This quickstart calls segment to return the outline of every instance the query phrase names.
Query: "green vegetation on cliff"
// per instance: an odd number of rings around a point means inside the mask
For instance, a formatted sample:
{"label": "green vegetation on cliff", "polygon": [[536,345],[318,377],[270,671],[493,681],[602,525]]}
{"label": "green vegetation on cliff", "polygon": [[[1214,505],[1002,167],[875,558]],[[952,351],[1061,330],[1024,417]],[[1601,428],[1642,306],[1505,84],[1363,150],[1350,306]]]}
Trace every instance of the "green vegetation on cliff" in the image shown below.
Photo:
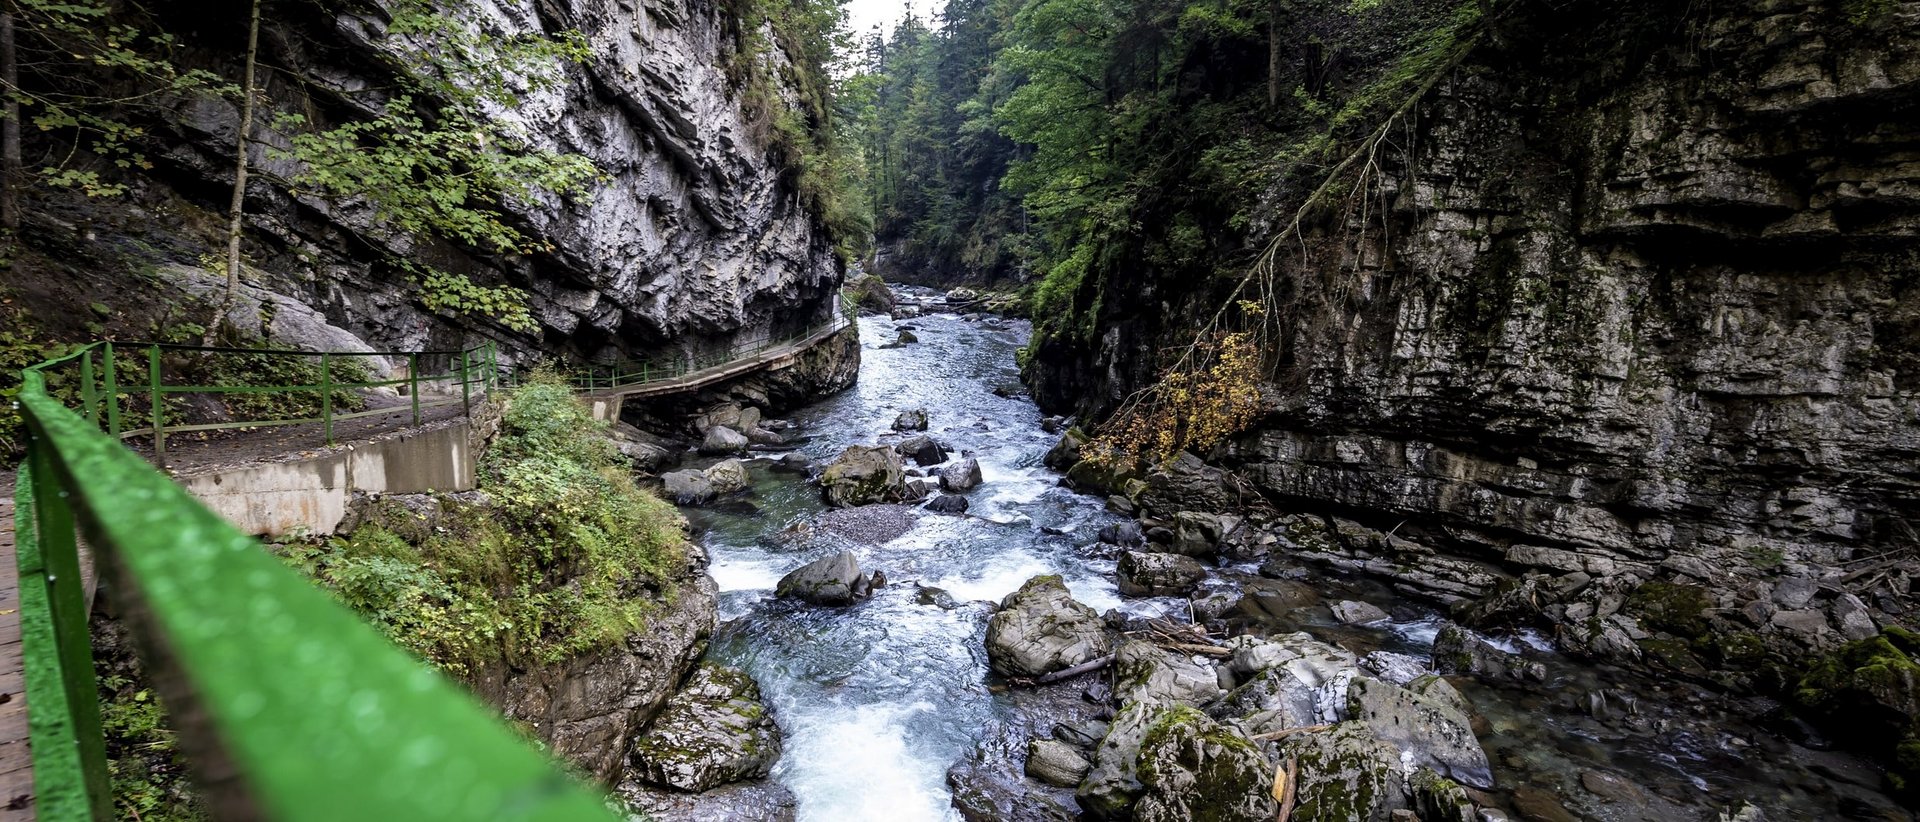
{"label": "green vegetation on cliff", "polygon": [[670,583],[687,562],[681,519],[669,504],[638,488],[589,413],[562,381],[548,376],[517,389],[505,400],[501,430],[482,462],[479,498],[441,496],[426,511],[395,500],[378,501],[362,526],[346,537],[286,545],[287,561],[308,573],[410,650],[458,675],[497,661],[552,663],[610,646],[645,627],[649,612],[674,592]]}

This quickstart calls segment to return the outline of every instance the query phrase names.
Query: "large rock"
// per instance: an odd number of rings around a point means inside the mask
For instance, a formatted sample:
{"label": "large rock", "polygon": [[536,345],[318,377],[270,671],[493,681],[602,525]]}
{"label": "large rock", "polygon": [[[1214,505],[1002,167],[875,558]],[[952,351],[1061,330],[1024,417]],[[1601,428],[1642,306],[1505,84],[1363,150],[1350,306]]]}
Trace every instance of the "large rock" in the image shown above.
{"label": "large rock", "polygon": [[1486,790],[1494,785],[1488,758],[1472,732],[1471,709],[1460,694],[1440,676],[1428,675],[1401,687],[1371,678],[1354,678],[1348,688],[1348,713],[1352,718],[1369,724],[1376,738],[1401,751],[1402,761],[1429,768],[1459,783]]}
{"label": "large rock", "polygon": [[1441,628],[1436,636],[1432,649],[1435,670],[1444,673],[1463,673],[1495,680],[1544,681],[1546,674],[1543,664],[1499,649],[1486,640],[1456,625],[1449,624]]}
{"label": "large rock", "polygon": [[1025,774],[1055,787],[1076,787],[1092,767],[1081,748],[1056,739],[1036,739],[1030,740],[1025,767]]}
{"label": "large rock", "polygon": [[984,480],[978,461],[972,457],[968,457],[939,471],[938,478],[941,489],[951,493],[963,493],[976,487]]}
{"label": "large rock", "polygon": [[1168,596],[1183,595],[1192,590],[1206,575],[1206,568],[1191,557],[1175,554],[1130,551],[1121,552],[1117,564],[1117,587],[1124,596]]}
{"label": "large rock", "polygon": [[924,507],[929,512],[953,515],[965,514],[971,505],[966,497],[953,494],[943,494],[927,502]]}
{"label": "large rock", "polygon": [[987,651],[992,671],[1003,676],[1034,678],[1096,659],[1111,652],[1112,643],[1099,616],[1090,608],[1074,600],[1059,576],[1037,576],[1003,600],[999,610],[990,618],[986,636]]}
{"label": "large rock", "polygon": [[797,598],[817,605],[846,605],[855,601],[857,588],[864,579],[856,558],[851,552],[842,552],[806,564],[782,577],[776,588],[776,596]]}
{"label": "large rock", "polygon": [[905,457],[913,460],[916,465],[931,466],[945,462],[948,458],[947,450],[928,435],[920,434],[901,441],[895,445],[895,450]]}
{"label": "large rock", "polygon": [[703,505],[718,497],[746,490],[750,487],[751,477],[744,463],[729,458],[703,470],[688,469],[669,472],[661,476],[664,497],[682,505]]}
{"label": "large rock", "polygon": [[661,438],[647,433],[624,423],[617,423],[607,428],[607,433],[618,451],[642,471],[657,472],[661,469],[678,463],[680,451]]}
{"label": "large rock", "polygon": [[1147,732],[1139,748],[1137,774],[1143,790],[1133,809],[1134,822],[1270,822],[1277,814],[1277,804],[1270,791],[1273,769],[1252,742],[1219,725],[1193,709],[1180,705],[1161,714]]}
{"label": "large rock", "polygon": [[1129,640],[1117,651],[1114,665],[1116,698],[1123,702],[1202,705],[1210,702],[1222,695],[1219,676],[1212,664],[1142,640]]}
{"label": "large rock", "polygon": [[723,495],[746,490],[750,487],[751,477],[748,469],[744,463],[736,459],[727,459],[707,468],[704,473],[716,495]]}
{"label": "large rock", "polygon": [[1082,460],[1081,452],[1088,438],[1084,431],[1076,427],[1067,430],[1045,456],[1043,461],[1046,466],[1061,471],[1067,471]]}
{"label": "large rock", "polygon": [[1108,731],[1094,749],[1091,768],[1076,790],[1076,796],[1081,806],[1095,819],[1110,820],[1126,819],[1133,803],[1146,788],[1137,775],[1140,749],[1164,705],[1134,702],[1124,704],[1110,722]]}
{"label": "large rock", "polygon": [[780,732],[753,679],[743,671],[708,663],[699,667],[679,692],[672,696],[644,736],[636,741],[630,759],[637,775],[646,783],[688,792],[702,792],[723,784],[766,776],[779,757],[781,748]]}
{"label": "large rock", "polygon": [[928,413],[923,409],[912,409],[900,412],[892,424],[892,428],[897,431],[926,431],[928,427]]}
{"label": "large rock", "polygon": [[741,454],[747,451],[750,446],[750,440],[738,431],[722,425],[717,425],[708,429],[699,449],[702,454],[713,455]]}
{"label": "large rock", "polygon": [[717,495],[712,483],[705,472],[697,469],[687,469],[664,473],[661,477],[663,484],[663,494],[667,499],[682,505],[700,505],[709,502]]}
{"label": "large rock", "polygon": [[903,465],[898,454],[889,447],[856,445],[847,447],[826,469],[819,480],[825,499],[831,506],[846,507],[904,500],[908,498]]}
{"label": "large rock", "polygon": [[535,730],[553,753],[601,781],[614,782],[626,763],[631,740],[657,715],[677,686],[702,657],[717,620],[716,589],[697,544],[690,546],[694,560],[681,575],[670,580],[674,593],[648,614],[645,625],[632,631],[621,643],[547,665],[501,659],[470,670],[464,681],[478,697],[501,708],[502,714]]}
{"label": "large rock", "polygon": [[1219,553],[1222,543],[1240,526],[1239,518],[1231,515],[1186,511],[1175,514],[1174,540],[1170,549],[1176,553],[1199,557],[1209,557]]}
{"label": "large rock", "polygon": [[726,785],[697,794],[652,787],[634,779],[620,784],[618,795],[652,822],[710,822],[715,819],[730,822],[794,822],[799,802],[791,791],[772,779],[763,779]]}

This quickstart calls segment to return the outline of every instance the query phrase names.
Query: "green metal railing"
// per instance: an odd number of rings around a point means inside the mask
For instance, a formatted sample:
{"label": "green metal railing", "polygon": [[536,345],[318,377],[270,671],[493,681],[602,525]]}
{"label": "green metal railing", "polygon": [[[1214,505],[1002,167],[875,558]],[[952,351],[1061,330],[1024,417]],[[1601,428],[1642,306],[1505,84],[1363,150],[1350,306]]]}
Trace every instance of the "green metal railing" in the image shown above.
{"label": "green metal railing", "polygon": [[[326,444],[334,444],[334,423],[365,417],[406,413],[417,426],[426,410],[458,404],[470,410],[472,397],[499,384],[498,348],[491,342],[461,350],[427,351],[316,352],[300,350],[215,347],[105,341],[88,344],[64,356],[34,366],[32,370],[47,375],[60,368],[59,376],[68,386],[76,385],[81,414],[115,438],[151,437],[156,464],[165,467],[167,436],[174,433],[311,424],[321,424]],[[168,397],[190,394],[312,394],[318,397],[319,415],[300,418],[253,419],[191,424],[169,423]],[[208,385],[169,381],[168,359],[190,360],[211,355],[317,360],[316,382],[303,384]],[[405,405],[350,412],[336,409],[337,392],[384,387],[405,388],[410,401]],[[371,372],[371,368],[349,366],[377,358],[407,362],[405,376],[381,380],[355,379],[351,375]],[[422,400],[422,389],[440,386],[459,389],[459,397]],[[137,363],[138,381],[123,382],[128,362]],[[146,427],[127,429],[129,419]],[[140,394],[147,395],[144,403],[136,402]]]}
{"label": "green metal railing", "polygon": [[[143,655],[215,817],[299,820],[617,820],[603,800],[509,730],[490,709],[408,654],[120,444],[117,380],[111,349],[100,343],[24,371],[19,400],[29,439],[15,489],[21,619],[37,814],[44,821],[106,820],[113,817],[78,546],[82,540],[142,645]],[[82,386],[78,413],[48,395],[47,369],[76,365]],[[154,365],[148,389],[156,398],[186,387],[164,385]],[[464,390],[474,364],[464,352],[459,369]],[[155,410],[156,440],[172,430]],[[148,346],[148,363],[160,360],[162,347]],[[489,350],[484,374],[495,374]]]}
{"label": "green metal railing", "polygon": [[576,389],[589,392],[633,388],[678,379],[710,369],[721,367],[840,330],[851,322],[837,310],[829,318],[789,336],[740,345],[691,357],[627,361],[613,364],[589,364],[575,368],[569,376]]}

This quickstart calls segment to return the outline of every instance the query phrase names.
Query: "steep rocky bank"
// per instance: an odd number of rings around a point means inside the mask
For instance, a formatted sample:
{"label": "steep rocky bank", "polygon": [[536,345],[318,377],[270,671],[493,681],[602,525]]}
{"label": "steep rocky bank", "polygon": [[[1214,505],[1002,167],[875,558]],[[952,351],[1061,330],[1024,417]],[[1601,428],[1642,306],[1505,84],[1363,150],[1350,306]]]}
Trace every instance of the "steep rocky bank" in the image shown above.
{"label": "steep rocky bank", "polygon": [[[1750,630],[1812,647],[1831,647],[1847,629],[1820,611],[1864,563],[1910,550],[1915,447],[1911,278],[1918,133],[1904,126],[1920,85],[1912,4],[1891,4],[1869,16],[1845,3],[1796,2],[1703,10],[1621,3],[1622,45],[1615,52],[1584,49],[1594,6],[1559,13],[1521,4],[1500,20],[1493,36],[1437,84],[1408,123],[1411,150],[1382,152],[1373,192],[1383,210],[1309,228],[1304,255],[1281,255],[1286,335],[1272,413],[1219,457],[1262,496],[1284,506],[1351,519],[1359,527],[1330,530],[1327,556],[1393,573],[1437,549],[1479,562],[1456,587],[1412,585],[1438,597],[1476,596],[1505,574],[1532,570],[1709,585],[1717,607],[1734,608],[1792,580],[1820,580],[1814,616],[1782,620],[1765,613]],[[1040,341],[1028,377],[1042,404],[1099,415],[1150,377],[1159,346],[1180,339],[1220,296],[1142,274],[1106,280],[1093,342]],[[1901,571],[1883,587],[1857,592],[1886,616],[1903,614],[1910,590]],[[1273,212],[1290,214],[1305,186],[1285,186]],[[1310,293],[1324,275],[1339,293]]]}
{"label": "steep rocky bank", "polygon": [[[740,24],[723,3],[693,0],[630,4],[594,0],[557,4],[507,1],[473,3],[467,14],[482,31],[504,38],[574,29],[584,34],[590,58],[563,66],[560,83],[530,92],[494,116],[524,130],[533,148],[583,155],[605,176],[585,197],[508,200],[508,219],[541,253],[510,256],[488,255],[395,231],[356,202],[331,202],[293,191],[284,183],[295,169],[269,153],[288,139],[268,126],[279,113],[299,113],[329,125],[369,114],[389,80],[381,14],[292,4],[269,15],[262,32],[265,110],[257,114],[245,247],[249,283],[288,313],[313,313],[374,348],[451,348],[488,336],[506,343],[512,359],[542,351],[594,359],[707,353],[759,338],[785,336],[825,319],[843,272],[822,219],[798,196],[792,173],[769,147],[770,115],[733,70]],[[31,189],[27,238],[46,261],[9,268],[5,283],[52,320],[88,317],[88,303],[103,300],[133,336],[154,333],[146,326],[199,318],[176,306],[214,287],[199,259],[222,244],[217,216],[230,186],[237,107],[211,98],[194,98],[150,124],[152,170],[126,172],[127,196],[97,200]],[[426,309],[401,259],[461,274],[483,285],[511,285],[528,291],[538,331],[521,334],[480,318],[451,316]],[[183,9],[157,16],[193,64],[238,77],[235,43],[244,42],[244,14],[206,16]],[[793,73],[784,50],[762,55],[776,79]],[[48,330],[79,336],[79,327]]]}

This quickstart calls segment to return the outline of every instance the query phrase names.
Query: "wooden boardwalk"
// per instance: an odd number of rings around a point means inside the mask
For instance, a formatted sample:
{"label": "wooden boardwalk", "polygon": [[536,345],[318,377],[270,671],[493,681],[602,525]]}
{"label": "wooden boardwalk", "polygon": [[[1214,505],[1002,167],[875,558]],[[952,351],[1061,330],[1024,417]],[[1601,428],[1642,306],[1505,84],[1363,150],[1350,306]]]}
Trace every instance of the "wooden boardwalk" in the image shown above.
{"label": "wooden boardwalk", "polygon": [[4,494],[0,494],[0,821],[34,820],[33,791],[20,627],[19,598],[14,530],[13,483],[9,472],[6,476]]}

